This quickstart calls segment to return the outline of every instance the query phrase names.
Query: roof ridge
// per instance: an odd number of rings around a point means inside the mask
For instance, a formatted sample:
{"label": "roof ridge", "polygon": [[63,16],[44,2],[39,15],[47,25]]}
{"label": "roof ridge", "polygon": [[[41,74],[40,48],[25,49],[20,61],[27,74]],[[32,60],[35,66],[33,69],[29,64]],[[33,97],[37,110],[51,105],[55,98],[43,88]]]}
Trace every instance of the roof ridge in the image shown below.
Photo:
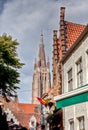
{"label": "roof ridge", "polygon": [[73,24],[81,26],[88,26],[86,24],[82,24],[69,21],[64,21],[67,23]]}

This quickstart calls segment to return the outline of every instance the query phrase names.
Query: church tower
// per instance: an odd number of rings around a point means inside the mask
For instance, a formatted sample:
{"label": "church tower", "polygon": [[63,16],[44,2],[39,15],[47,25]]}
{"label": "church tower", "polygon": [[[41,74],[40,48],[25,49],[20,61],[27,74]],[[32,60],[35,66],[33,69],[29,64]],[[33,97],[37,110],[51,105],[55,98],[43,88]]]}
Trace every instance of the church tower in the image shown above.
{"label": "church tower", "polygon": [[39,49],[38,60],[35,59],[34,68],[33,78],[32,87],[32,103],[34,104],[38,103],[36,104],[40,103],[38,102],[36,97],[42,97],[43,94],[46,93],[51,86],[50,75],[50,64],[49,59],[46,61],[44,46],[43,41],[43,36],[42,34],[40,40]]}

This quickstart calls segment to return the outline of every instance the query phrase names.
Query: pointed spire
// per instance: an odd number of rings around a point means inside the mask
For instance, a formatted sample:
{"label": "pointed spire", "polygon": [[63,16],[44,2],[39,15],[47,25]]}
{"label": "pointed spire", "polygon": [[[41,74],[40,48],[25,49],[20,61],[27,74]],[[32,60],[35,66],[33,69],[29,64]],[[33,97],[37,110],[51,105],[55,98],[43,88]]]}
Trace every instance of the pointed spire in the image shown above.
{"label": "pointed spire", "polygon": [[40,39],[40,46],[42,44],[43,46],[43,34],[41,34]]}
{"label": "pointed spire", "polygon": [[43,44],[43,30],[41,30],[40,42],[40,44]]}
{"label": "pointed spire", "polygon": [[40,39],[39,52],[39,58],[40,66],[45,67],[46,65],[45,53],[44,48],[43,39],[43,35],[42,33]]}

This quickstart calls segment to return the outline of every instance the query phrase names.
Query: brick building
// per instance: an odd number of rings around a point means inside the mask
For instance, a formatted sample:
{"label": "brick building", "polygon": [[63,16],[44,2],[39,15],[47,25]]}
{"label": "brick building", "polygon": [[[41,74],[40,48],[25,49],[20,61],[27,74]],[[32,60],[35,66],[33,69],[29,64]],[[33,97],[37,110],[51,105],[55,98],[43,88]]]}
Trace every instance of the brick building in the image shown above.
{"label": "brick building", "polygon": [[14,100],[10,98],[9,97],[10,102],[6,102],[6,100],[0,96],[0,102],[2,102],[4,107],[4,109],[6,113],[7,117],[7,121],[10,122],[11,122],[12,119],[13,121],[13,125],[18,125],[19,127],[19,125],[23,127],[25,127],[29,130],[30,129],[30,125],[32,117],[35,117],[36,122],[36,126],[38,124],[40,124],[40,113],[37,105],[35,104],[29,104],[19,103],[18,100],[17,95],[15,98],[15,100]]}
{"label": "brick building", "polygon": [[[59,30],[54,30],[53,33],[53,67],[52,65],[53,69],[53,82],[54,92],[55,96],[61,94],[62,92],[62,87],[61,89],[62,81],[62,76],[61,72],[62,74],[61,64],[61,60],[65,55],[69,49],[74,43],[84,29],[85,27],[85,25],[82,25],[68,21],[65,20],[65,7],[61,7],[60,10],[60,23],[59,21],[60,25]],[[59,31],[59,36],[57,35],[58,33]]]}
{"label": "brick building", "polygon": [[[53,92],[54,98],[56,102],[56,106],[57,105],[57,101],[55,97],[57,96],[58,97],[62,94],[63,90],[63,86],[62,81],[66,78],[64,77],[63,77],[62,60],[63,58],[67,53],[71,47],[75,42],[80,35],[83,31],[85,29],[86,25],[83,25],[76,23],[65,20],[65,7],[61,7],[60,10],[60,20],[59,25],[60,23],[59,30],[54,30],[53,33],[53,66],[52,64],[53,69],[52,73],[53,77]],[[56,113],[53,115],[57,115],[58,116],[55,118],[59,119],[60,117],[60,120],[58,120],[58,128],[59,126],[61,130],[63,130],[64,129],[63,124],[63,110],[58,107],[57,107],[58,109]],[[54,124],[50,124],[54,127],[55,123]]]}
{"label": "brick building", "polygon": [[63,58],[62,59],[62,71],[63,69],[62,76],[62,94],[58,96],[55,97],[56,103],[58,109],[62,109],[63,111],[63,122],[64,130],[83,130],[87,130],[88,128],[88,123],[87,125],[88,119],[88,25],[87,25],[76,41],[74,43]]}

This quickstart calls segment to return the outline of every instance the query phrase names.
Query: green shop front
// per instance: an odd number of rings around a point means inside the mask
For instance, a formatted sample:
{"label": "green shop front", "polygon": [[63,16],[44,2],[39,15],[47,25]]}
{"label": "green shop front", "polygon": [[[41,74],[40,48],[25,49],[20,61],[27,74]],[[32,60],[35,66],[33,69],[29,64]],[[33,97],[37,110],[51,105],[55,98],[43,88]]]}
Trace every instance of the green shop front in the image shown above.
{"label": "green shop front", "polygon": [[[60,111],[62,111],[62,118],[61,118],[63,121],[63,108],[66,108],[70,106],[75,105],[86,102],[88,102],[88,84],[85,85],[80,87],[70,92],[69,92],[56,96],[54,100],[56,101],[56,109]],[[60,129],[63,130],[64,130],[64,128]]]}

